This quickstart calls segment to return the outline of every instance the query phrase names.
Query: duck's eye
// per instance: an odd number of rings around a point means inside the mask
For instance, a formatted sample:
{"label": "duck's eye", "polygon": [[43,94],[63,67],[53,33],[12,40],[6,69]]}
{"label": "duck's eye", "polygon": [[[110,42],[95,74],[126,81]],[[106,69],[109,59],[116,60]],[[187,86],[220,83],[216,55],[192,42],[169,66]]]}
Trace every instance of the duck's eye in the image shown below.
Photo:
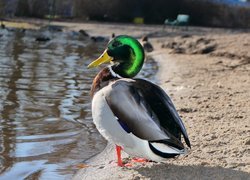
{"label": "duck's eye", "polygon": [[121,43],[117,41],[116,40],[113,44],[113,47],[117,47],[121,45]]}

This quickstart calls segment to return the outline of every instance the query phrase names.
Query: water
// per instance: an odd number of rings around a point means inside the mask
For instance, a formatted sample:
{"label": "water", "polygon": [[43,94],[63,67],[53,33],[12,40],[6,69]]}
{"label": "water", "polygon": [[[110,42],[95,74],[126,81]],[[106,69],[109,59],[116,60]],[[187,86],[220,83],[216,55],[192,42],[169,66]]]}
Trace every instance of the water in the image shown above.
{"label": "water", "polygon": [[[54,179],[69,179],[75,172],[79,163],[99,152],[105,147],[106,142],[98,133],[92,121],[90,109],[91,102],[89,92],[92,80],[99,69],[87,70],[86,66],[102,52],[106,43],[94,43],[87,39],[82,38],[76,33],[68,32],[70,33],[56,32],[58,33],[29,31],[23,32],[19,31],[8,32],[2,29],[0,32],[0,179]],[[151,77],[154,66],[149,62],[141,76]],[[35,37],[41,34],[50,37],[52,41],[44,42],[36,42]]]}
{"label": "water", "polygon": [[0,39],[0,135],[0,154],[1,174],[0,178],[22,179],[31,176],[38,176],[42,179],[46,179],[51,176],[54,179],[61,179],[69,177],[75,169],[76,165],[92,155],[100,151],[104,148],[105,142],[102,137],[98,134],[91,120],[89,91],[92,79],[98,70],[87,70],[86,66],[92,59],[96,58],[95,54],[100,54],[103,48],[104,44],[95,44],[90,41],[78,38],[68,33],[54,33],[44,32],[53,39],[48,42],[36,42],[35,37],[41,32],[12,32],[2,31],[3,36]]}

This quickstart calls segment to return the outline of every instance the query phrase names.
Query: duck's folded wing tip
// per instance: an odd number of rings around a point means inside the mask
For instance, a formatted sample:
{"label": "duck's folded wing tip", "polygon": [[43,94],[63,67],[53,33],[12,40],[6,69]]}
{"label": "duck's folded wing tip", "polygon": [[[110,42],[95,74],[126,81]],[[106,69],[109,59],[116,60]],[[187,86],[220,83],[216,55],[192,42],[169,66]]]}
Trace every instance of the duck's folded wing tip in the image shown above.
{"label": "duck's folded wing tip", "polygon": [[[163,117],[158,119],[161,121],[161,120],[166,121],[166,117],[168,119],[168,123],[164,122],[162,123],[164,127],[164,124],[170,125],[176,127],[172,130],[167,127],[168,131],[176,137],[177,137],[180,132],[183,136],[186,143],[189,148],[191,148],[191,144],[188,137],[186,129],[173,103],[170,98],[162,88],[146,80],[140,79],[136,79],[137,84],[139,84],[139,86],[144,88],[139,89],[146,95],[147,100],[153,102],[152,108],[153,108],[155,112],[159,112],[159,114]],[[177,128],[181,130],[177,133],[176,134],[175,128]],[[158,102],[159,103],[154,103],[154,102]],[[158,106],[161,105],[161,107]]]}
{"label": "duck's folded wing tip", "polygon": [[186,148],[180,149],[178,149],[174,147],[164,143],[153,142],[149,142],[149,146],[152,151],[156,154],[164,158],[170,158],[180,155],[184,155],[188,153],[187,149]]}

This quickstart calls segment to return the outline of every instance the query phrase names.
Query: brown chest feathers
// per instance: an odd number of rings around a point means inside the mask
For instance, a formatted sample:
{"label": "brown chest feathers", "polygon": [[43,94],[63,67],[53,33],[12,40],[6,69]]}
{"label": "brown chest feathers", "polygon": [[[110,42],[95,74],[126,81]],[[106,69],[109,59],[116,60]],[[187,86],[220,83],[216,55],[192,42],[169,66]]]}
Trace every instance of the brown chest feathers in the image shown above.
{"label": "brown chest feathers", "polygon": [[119,79],[113,76],[112,75],[108,67],[107,67],[103,69],[96,75],[96,76],[93,81],[91,89],[91,96],[93,99],[94,94],[101,89],[109,84],[111,80],[112,81]]}

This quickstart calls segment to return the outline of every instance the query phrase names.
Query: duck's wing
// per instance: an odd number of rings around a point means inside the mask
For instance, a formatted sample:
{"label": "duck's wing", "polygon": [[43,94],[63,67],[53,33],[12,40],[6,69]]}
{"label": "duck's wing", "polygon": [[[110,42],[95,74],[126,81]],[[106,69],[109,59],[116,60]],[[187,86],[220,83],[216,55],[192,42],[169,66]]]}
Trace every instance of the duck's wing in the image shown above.
{"label": "duck's wing", "polygon": [[106,100],[112,111],[117,118],[121,125],[127,132],[131,132],[136,136],[142,139],[147,140],[151,142],[163,142],[168,144],[179,149],[183,149],[184,147],[182,143],[180,137],[182,133],[188,146],[190,147],[190,143],[188,139],[187,133],[183,124],[175,109],[175,108],[169,97],[167,95],[162,89],[150,82],[145,80],[139,79],[133,80],[121,79],[112,84],[109,92],[105,96]]}

